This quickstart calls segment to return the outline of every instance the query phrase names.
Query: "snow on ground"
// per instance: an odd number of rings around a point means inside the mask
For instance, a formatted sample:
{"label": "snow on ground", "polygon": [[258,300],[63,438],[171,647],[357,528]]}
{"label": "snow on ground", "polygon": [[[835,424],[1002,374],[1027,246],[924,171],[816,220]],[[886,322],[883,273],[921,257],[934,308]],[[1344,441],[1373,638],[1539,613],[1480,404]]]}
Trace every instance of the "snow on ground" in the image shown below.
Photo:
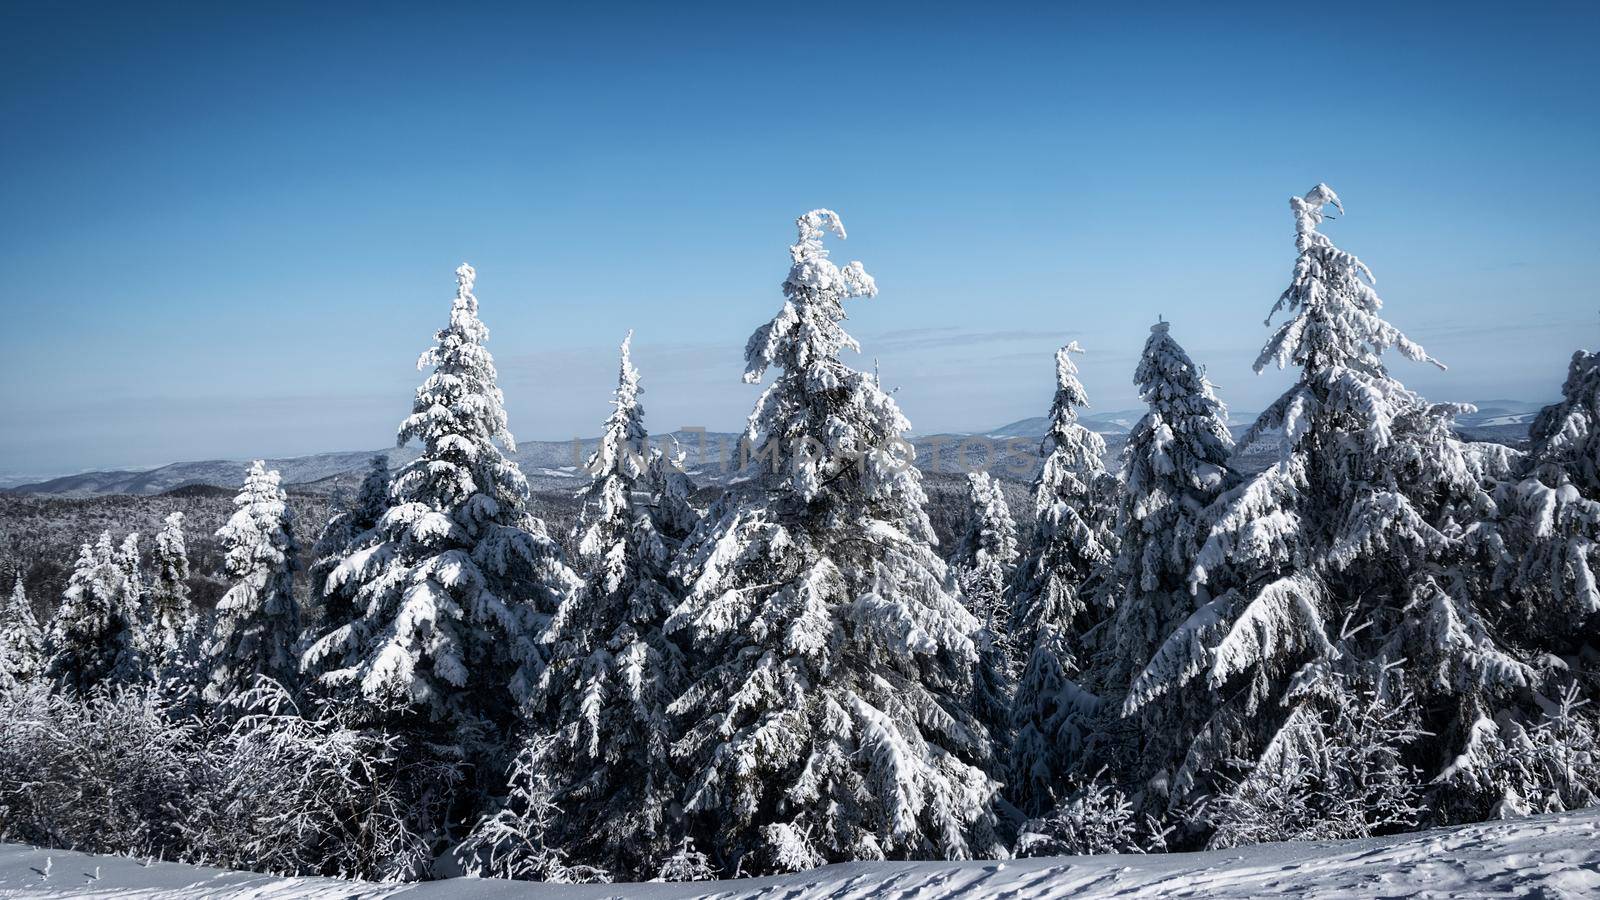
{"label": "snow on ground", "polygon": [[80,898],[296,900],[464,900],[468,898],[547,900],[595,900],[599,898],[759,900],[930,900],[949,896],[977,900],[1121,897],[1133,898],[1382,897],[1445,898],[1529,897],[1550,898],[1600,898],[1600,809],[1351,842],[1273,844],[1228,851],[1150,856],[1047,858],[1003,862],[842,864],[781,877],[708,883],[569,886],[463,879],[415,885],[381,885],[322,879],[292,879],[0,844],[0,898]]}

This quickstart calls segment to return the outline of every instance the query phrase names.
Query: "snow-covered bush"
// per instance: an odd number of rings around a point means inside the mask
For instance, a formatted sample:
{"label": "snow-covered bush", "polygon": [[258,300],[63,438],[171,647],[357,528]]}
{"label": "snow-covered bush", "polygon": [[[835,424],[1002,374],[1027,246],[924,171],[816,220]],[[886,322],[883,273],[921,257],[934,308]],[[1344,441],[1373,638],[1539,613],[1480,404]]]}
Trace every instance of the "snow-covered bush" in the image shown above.
{"label": "snow-covered bush", "polygon": [[1420,727],[1415,697],[1387,670],[1366,679],[1313,669],[1295,692],[1299,704],[1262,753],[1253,760],[1235,760],[1233,766],[1249,773],[1228,784],[1205,805],[1202,817],[1213,829],[1211,848],[1225,848],[1272,841],[1349,839],[1399,831],[1415,825],[1422,814],[1420,773],[1403,763],[1407,748],[1428,735]]}
{"label": "snow-covered bush", "polygon": [[208,776],[213,770],[198,721],[174,713],[171,702],[148,684],[104,685],[80,692],[54,691],[46,683],[38,682],[15,691],[0,693],[0,839],[93,852],[172,858],[183,856],[198,807],[208,796]]}
{"label": "snow-covered bush", "polygon": [[331,705],[315,708],[305,716],[283,686],[261,676],[250,689],[234,697],[228,729],[215,740],[211,753],[216,771],[207,790],[207,814],[193,836],[191,855],[217,864],[279,874],[320,875],[377,880],[411,880],[428,876],[433,860],[433,844],[446,825],[446,812],[462,772],[459,758],[425,746],[411,745],[382,731],[349,727]]}
{"label": "snow-covered bush", "polygon": [[1119,789],[1103,780],[1103,769],[1083,787],[1073,792],[1057,807],[1045,816],[1030,820],[1022,827],[1018,840],[1017,855],[1021,857],[1126,853],[1139,854],[1165,852],[1172,827],[1163,825],[1151,816],[1136,813],[1128,797]]}
{"label": "snow-covered bush", "polygon": [[173,859],[289,875],[320,875],[372,879],[411,879],[426,877],[460,770],[459,760],[373,731],[350,728],[326,707],[303,717],[285,689],[261,677],[251,689],[234,695],[226,716],[210,722],[191,715],[187,696],[167,696],[155,685],[102,686],[83,693],[54,690],[42,681],[0,696],[0,839],[89,851]]}
{"label": "snow-covered bush", "polygon": [[1553,812],[1593,806],[1600,802],[1600,724],[1594,716],[1593,701],[1582,699],[1577,682],[1568,682],[1555,703],[1549,705],[1541,722],[1528,732],[1524,756],[1530,763],[1526,789],[1521,793],[1530,812]]}
{"label": "snow-covered bush", "polygon": [[695,849],[692,839],[685,838],[675,851],[662,864],[653,881],[674,883],[707,881],[716,879],[716,870],[711,864],[707,855]]}
{"label": "snow-covered bush", "polygon": [[1454,807],[1449,818],[1507,818],[1573,809],[1600,803],[1600,727],[1575,681],[1567,683],[1554,701],[1542,699],[1547,708],[1535,723],[1529,724],[1508,711],[1474,722],[1466,748],[1435,779],[1433,783],[1451,788]]}
{"label": "snow-covered bush", "polygon": [[604,870],[590,866],[569,864],[567,851],[552,842],[562,812],[554,801],[555,785],[550,777],[549,755],[555,742],[553,737],[545,736],[527,740],[513,762],[508,791],[499,808],[483,818],[454,852],[466,872],[472,876],[565,883],[609,883],[612,877]]}

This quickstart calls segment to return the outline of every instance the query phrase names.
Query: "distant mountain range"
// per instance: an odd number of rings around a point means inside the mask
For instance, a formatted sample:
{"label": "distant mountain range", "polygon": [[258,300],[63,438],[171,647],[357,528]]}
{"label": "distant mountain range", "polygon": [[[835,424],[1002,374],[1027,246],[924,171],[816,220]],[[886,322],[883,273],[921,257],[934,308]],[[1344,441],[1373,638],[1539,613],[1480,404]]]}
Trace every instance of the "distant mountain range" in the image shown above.
{"label": "distant mountain range", "polygon": [[[154,495],[193,485],[232,487],[242,482],[247,460],[208,460],[175,463],[144,471],[92,471],[10,486],[9,492],[79,496],[110,494]],[[286,486],[328,490],[351,481],[358,481],[374,454],[387,456],[391,470],[415,458],[420,451],[415,446],[380,450],[333,452],[264,460],[268,468],[279,471]],[[584,463],[596,447],[597,438],[574,441],[520,441],[514,458],[537,489],[553,489],[578,482]],[[720,433],[668,435],[678,439],[688,456],[690,470],[717,462],[719,452],[732,457],[739,435]]]}
{"label": "distant mountain range", "polygon": [[[918,448],[917,466],[925,471],[956,473],[985,463],[1003,476],[1019,480],[1031,478],[1037,439],[1045,434],[1049,420],[1033,416],[985,432],[913,436],[910,441]],[[208,460],[175,463],[143,471],[94,471],[11,485],[9,492],[65,496],[91,496],[111,494],[153,495],[191,486],[234,487],[242,481],[246,460]],[[386,454],[392,469],[416,457],[418,450],[409,447],[384,450],[333,452],[266,460],[267,467],[279,470],[286,485],[309,491],[326,491],[356,483],[373,454]],[[598,440],[593,438],[572,441],[524,441],[514,457],[536,490],[557,491],[576,488],[582,484],[583,466]],[[687,471],[704,484],[730,483],[750,474],[748,465],[740,469],[739,434],[719,432],[681,432],[666,436],[685,452]],[[1477,412],[1457,417],[1458,428],[1467,438],[1512,443],[1525,439],[1528,426],[1543,404],[1509,399],[1479,402]],[[1144,410],[1086,412],[1079,421],[1107,438],[1108,456],[1113,459]],[[1255,416],[1233,416],[1234,434],[1241,434]]]}
{"label": "distant mountain range", "polygon": [[[1143,409],[1107,412],[1086,412],[1080,415],[1080,422],[1090,429],[1102,434],[1127,434],[1145,413]],[[1049,419],[1043,415],[1020,420],[985,433],[989,437],[999,438],[1022,437],[1042,437],[1048,428]]]}
{"label": "distant mountain range", "polygon": [[[1514,426],[1525,430],[1538,412],[1546,404],[1503,399],[1485,401],[1474,404],[1477,408],[1475,412],[1457,416],[1458,428],[1469,430]],[[1086,412],[1080,416],[1080,421],[1088,428],[1104,435],[1127,434],[1144,414],[1144,409],[1103,412]],[[1019,436],[1043,436],[1048,426],[1048,419],[1042,416],[1026,418],[987,432],[988,436],[999,438]],[[1258,414],[1231,412],[1229,424],[1238,430],[1252,424]]]}
{"label": "distant mountain range", "polygon": [[1457,422],[1464,427],[1490,427],[1516,425],[1526,428],[1545,404],[1511,400],[1491,400],[1477,403],[1477,412],[1457,417]]}

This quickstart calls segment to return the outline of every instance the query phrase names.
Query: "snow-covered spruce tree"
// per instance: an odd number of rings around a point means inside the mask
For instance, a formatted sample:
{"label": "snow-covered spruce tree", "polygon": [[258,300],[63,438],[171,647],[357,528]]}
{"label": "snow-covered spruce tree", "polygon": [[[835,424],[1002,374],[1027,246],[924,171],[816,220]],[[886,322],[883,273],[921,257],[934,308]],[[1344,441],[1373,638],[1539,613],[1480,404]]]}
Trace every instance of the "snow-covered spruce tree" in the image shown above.
{"label": "snow-covered spruce tree", "polygon": [[1530,428],[1531,448],[1517,468],[1518,477],[1501,483],[1496,492],[1497,517],[1478,526],[1478,537],[1491,573],[1480,593],[1499,611],[1498,637],[1541,670],[1531,704],[1481,713],[1469,729],[1465,748],[1434,782],[1447,790],[1452,804],[1443,811],[1446,818],[1503,817],[1589,805],[1600,788],[1600,769],[1592,761],[1572,768],[1569,757],[1593,759],[1585,750],[1555,752],[1574,739],[1591,747],[1600,724],[1595,702],[1600,696],[1594,661],[1600,649],[1600,478],[1596,477],[1600,440],[1595,433],[1600,411],[1600,355],[1579,351],[1572,358],[1561,401],[1542,410]]}
{"label": "snow-covered spruce tree", "polygon": [[970,610],[989,631],[996,650],[1000,655],[999,664],[1008,666],[1019,655],[1011,639],[1012,612],[1009,601],[1008,587],[1015,569],[1019,552],[1016,526],[999,483],[985,472],[968,473],[968,492],[969,510],[964,530],[949,562]]}
{"label": "snow-covered spruce tree", "polygon": [[1536,417],[1530,429],[1532,444],[1529,456],[1532,472],[1551,485],[1558,483],[1562,473],[1586,497],[1600,500],[1600,353],[1574,352],[1562,391],[1562,400],[1543,409]]}
{"label": "snow-covered spruce tree", "polygon": [[[1420,725],[1439,739],[1414,745],[1405,762],[1435,773],[1463,742],[1474,721],[1495,709],[1504,693],[1529,683],[1530,669],[1505,653],[1471,591],[1470,529],[1494,507],[1486,488],[1507,473],[1511,453],[1503,447],[1462,443],[1449,430],[1456,406],[1429,404],[1390,376],[1381,357],[1391,347],[1413,360],[1432,362],[1423,350],[1378,316],[1381,304],[1365,265],[1317,231],[1325,205],[1339,202],[1330,188],[1320,184],[1303,198],[1291,198],[1299,254],[1292,281],[1272,310],[1289,312],[1256,361],[1257,372],[1273,362],[1300,366],[1299,380],[1258,418],[1239,446],[1274,432],[1281,434],[1281,462],[1226,491],[1206,514],[1207,536],[1197,556],[1192,585],[1210,596],[1163,644],[1131,684],[1124,709],[1131,714],[1160,702],[1170,709],[1144,713],[1162,722],[1192,721],[1177,738],[1173,758],[1148,764],[1171,771],[1174,802],[1259,763],[1278,733],[1301,717],[1315,685],[1332,677],[1341,658],[1388,667],[1427,713]],[[1175,689],[1204,675],[1205,705]]]}
{"label": "snow-covered spruce tree", "polygon": [[554,738],[543,756],[562,812],[557,840],[571,858],[637,881],[654,875],[675,844],[674,808],[682,792],[670,754],[673,737],[667,707],[684,687],[685,670],[682,650],[662,632],[664,623],[677,604],[677,593],[669,572],[674,553],[686,535],[672,519],[662,520],[662,488],[652,478],[649,442],[638,397],[642,389],[630,356],[631,331],[621,346],[620,374],[611,412],[587,468],[593,480],[581,493],[579,554],[587,586],[561,607],[546,634],[552,653],[536,694],[536,718]]}
{"label": "snow-covered spruce tree", "polygon": [[20,571],[4,608],[0,608],[0,691],[8,690],[32,681],[39,676],[43,667],[43,635],[26,594]]}
{"label": "snow-covered spruce tree", "polygon": [[993,829],[990,737],[971,707],[979,624],[964,606],[933,546],[920,480],[901,437],[910,425],[874,378],[845,366],[838,353],[857,344],[842,328],[845,299],[875,294],[875,284],[858,262],[841,269],[829,260],[822,238],[845,231],[833,212],[818,209],[801,217],[781,310],[746,345],[747,382],[758,382],[770,367],[782,369],[754,407],[747,429],[765,463],[750,491],[723,496],[687,543],[677,566],[688,592],[667,627],[692,639],[699,661],[692,684],[671,707],[685,730],[675,749],[688,779],[685,804],[695,841],[723,871],[753,874],[855,859],[987,856],[1000,851]]}
{"label": "snow-covered spruce tree", "polygon": [[[1561,401],[1540,411],[1530,430],[1531,447],[1519,471],[1521,478],[1503,485],[1497,495],[1501,513],[1490,549],[1498,565],[1491,591],[1511,593],[1516,599],[1507,623],[1520,643],[1572,656],[1585,650],[1600,652],[1596,637],[1600,630],[1600,475],[1600,355],[1579,351],[1572,358]],[[1591,684],[1591,697],[1600,695]]]}
{"label": "snow-covered spruce tree", "polygon": [[[1117,518],[1116,582],[1122,592],[1108,644],[1095,664],[1094,687],[1112,707],[1104,711],[1108,717],[1119,716],[1128,702],[1127,688],[1169,635],[1210,597],[1190,593],[1189,576],[1204,533],[1201,522],[1205,511],[1229,483],[1228,459],[1233,447],[1226,410],[1200,368],[1171,335],[1168,322],[1154,324],[1133,377],[1149,410],[1133,427],[1122,455],[1122,490]],[[1113,726],[1117,747],[1105,749],[1115,776],[1124,783],[1142,786],[1155,777],[1154,794],[1163,795],[1159,778],[1176,748],[1170,742],[1183,731],[1183,723],[1163,720],[1163,715],[1184,713],[1181,705],[1157,705],[1140,710],[1135,702],[1129,709],[1133,714]]]}
{"label": "snow-covered spruce tree", "polygon": [[296,642],[299,634],[299,609],[292,585],[299,567],[298,549],[292,528],[292,518],[277,470],[268,471],[259,459],[249,466],[243,488],[234,501],[237,510],[216,534],[224,546],[224,570],[232,585],[217,604],[215,623],[203,652],[211,673],[203,695],[211,703],[222,703],[254,687],[256,676],[266,676],[291,689],[297,682]]}
{"label": "snow-covered spruce tree", "polygon": [[129,532],[124,538],[113,556],[120,581],[118,590],[135,624],[133,640],[140,667],[139,676],[144,679],[154,678],[159,660],[150,654],[145,644],[149,623],[148,590],[142,570],[140,536],[139,532]]}
{"label": "snow-covered spruce tree", "polygon": [[529,510],[529,488],[519,468],[500,450],[514,448],[492,357],[484,345],[489,331],[479,319],[473,268],[465,263],[456,270],[457,288],[448,325],[436,333],[437,344],[421,355],[418,367],[434,369],[417,389],[412,414],[401,423],[396,442],[420,441],[422,454],[395,474],[390,491],[390,507],[327,578],[326,589],[350,598],[355,617],[325,633],[307,649],[301,664],[346,704],[355,720],[397,730],[438,743],[462,743],[469,756],[498,746],[538,678],[545,659],[536,640],[551,616],[579,585],[556,544]]}
{"label": "snow-covered spruce tree", "polygon": [[319,634],[325,634],[348,623],[355,615],[351,582],[342,583],[340,590],[328,591],[328,579],[356,543],[366,538],[379,523],[389,507],[390,474],[387,455],[375,454],[370,461],[368,469],[353,498],[329,519],[314,544],[309,568],[311,601],[315,612],[314,626]]}
{"label": "snow-covered spruce tree", "polygon": [[1112,527],[1117,484],[1103,465],[1104,440],[1077,421],[1077,409],[1089,402],[1070,355],[1083,350],[1073,341],[1056,352],[1056,390],[1043,448],[1045,461],[1034,487],[1036,525],[1032,545],[1017,569],[1013,593],[1013,634],[1024,659],[1011,710],[1012,738],[1008,767],[1007,791],[1013,803],[1026,814],[1037,815],[1052,808],[1064,794],[1069,774],[1079,769],[1099,699],[1078,683],[1092,642],[1090,631],[1106,618],[1112,598],[1103,583],[1118,548]]}
{"label": "snow-covered spruce tree", "polygon": [[84,542],[59,608],[46,634],[46,676],[72,692],[85,693],[102,684],[127,684],[140,680],[145,673],[143,660],[138,648],[138,612],[128,592],[128,583],[109,532],[103,532],[94,545]]}
{"label": "snow-covered spruce tree", "polygon": [[1023,654],[1013,633],[1010,582],[1016,567],[1018,551],[1016,528],[999,482],[984,472],[968,473],[969,509],[966,525],[949,562],[963,599],[982,627],[977,638],[979,661],[975,674],[973,707],[990,734],[996,759],[1003,759],[1009,745],[1011,730],[1011,701]]}
{"label": "snow-covered spruce tree", "polygon": [[695,505],[692,496],[697,488],[685,469],[687,453],[680,447],[675,445],[670,451],[664,448],[653,448],[648,461],[648,479],[652,492],[651,498],[652,510],[661,532],[670,536],[680,544],[695,530],[704,517],[704,510]]}
{"label": "snow-covered spruce tree", "polygon": [[1117,483],[1104,467],[1105,440],[1078,422],[1077,408],[1089,404],[1070,354],[1083,352],[1075,340],[1056,352],[1056,390],[1050,413],[1050,426],[1043,443],[1044,463],[1033,489],[1036,525],[1032,543],[1017,567],[1014,588],[1014,626],[1027,654],[1042,624],[1081,634],[1095,618],[1095,608],[1103,599],[1090,583],[1113,560],[1117,548],[1113,525]]}
{"label": "snow-covered spruce tree", "polygon": [[160,669],[166,669],[180,662],[180,658],[191,639],[195,623],[188,582],[191,572],[183,526],[184,516],[182,512],[173,512],[164,518],[164,525],[155,538],[155,577],[146,595],[144,630],[142,648],[150,663]]}
{"label": "snow-covered spruce tree", "polygon": [[146,586],[144,580],[141,561],[140,534],[136,532],[131,532],[125,536],[114,557],[122,579],[121,591],[142,621],[146,611]]}

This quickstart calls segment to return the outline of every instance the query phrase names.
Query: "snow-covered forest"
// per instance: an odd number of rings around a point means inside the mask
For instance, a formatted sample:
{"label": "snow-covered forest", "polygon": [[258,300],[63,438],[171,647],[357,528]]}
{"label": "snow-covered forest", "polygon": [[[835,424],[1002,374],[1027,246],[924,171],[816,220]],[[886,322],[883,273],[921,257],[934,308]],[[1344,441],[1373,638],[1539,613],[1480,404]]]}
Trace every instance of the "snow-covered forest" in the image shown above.
{"label": "snow-covered forest", "polygon": [[[974,471],[954,539],[938,540],[906,418],[874,366],[854,367],[848,310],[879,293],[865,265],[830,258],[846,228],[829,209],[802,214],[773,314],[747,341],[744,381],[762,386],[748,419],[749,477],[715,492],[694,484],[672,442],[650,440],[646,385],[622,338],[614,400],[587,466],[576,523],[553,529],[520,468],[470,264],[459,266],[447,321],[417,363],[425,374],[396,440],[421,452],[394,471],[381,456],[322,521],[298,517],[278,473],[257,462],[243,473],[231,518],[206,536],[173,511],[155,534],[86,534],[60,597],[30,597],[20,572],[0,608],[0,841],[295,876],[415,881],[466,875],[555,882],[690,881],[790,873],[832,863],[1211,851],[1269,842],[1364,838],[1572,810],[1600,803],[1600,353],[1575,352],[1556,403],[1537,415],[1524,449],[1466,439],[1452,426],[1463,405],[1431,402],[1403,385],[1391,362],[1444,367],[1388,320],[1367,264],[1332,241],[1327,214],[1341,199],[1323,184],[1288,201],[1295,235],[1284,292],[1261,303],[1274,327],[1254,366],[1293,370],[1295,382],[1236,440],[1223,399],[1180,343],[1182,323],[1155,322],[1131,377],[1148,408],[1109,467],[1102,437],[1082,423],[1081,347],[1062,346],[1030,504],[1009,502],[998,480]],[[193,598],[195,537],[216,542],[214,609]],[[1276,455],[1266,468],[1239,461],[1265,445]]]}

